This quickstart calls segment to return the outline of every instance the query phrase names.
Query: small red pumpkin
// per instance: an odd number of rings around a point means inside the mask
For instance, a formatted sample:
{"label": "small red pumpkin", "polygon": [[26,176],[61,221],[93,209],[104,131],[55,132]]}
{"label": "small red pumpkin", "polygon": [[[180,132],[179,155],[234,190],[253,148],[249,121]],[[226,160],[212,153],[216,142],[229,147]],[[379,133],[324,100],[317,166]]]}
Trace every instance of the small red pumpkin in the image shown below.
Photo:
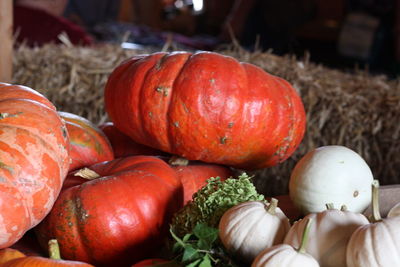
{"label": "small red pumpkin", "polygon": [[106,135],[95,125],[84,117],[67,112],[58,112],[61,117],[65,120],[67,129],[69,135],[71,151],[70,152],[71,162],[69,170],[73,170],[92,165],[99,162],[112,160],[114,157],[113,151],[110,143]]}
{"label": "small red pumpkin", "polygon": [[284,161],[296,150],[304,135],[306,119],[303,103],[296,91],[287,81],[267,73],[260,68],[251,64],[239,62],[234,58],[211,52],[200,52],[196,53],[178,52],[168,53],[161,52],[148,55],[138,55],[122,63],[110,75],[105,88],[105,108],[110,118],[118,129],[130,137],[136,142],[188,159],[231,166],[244,169],[257,169],[275,165]]}
{"label": "small red pumpkin", "polygon": [[124,266],[151,256],[161,245],[168,232],[168,224],[173,215],[182,205],[182,186],[175,172],[167,163],[155,157],[147,156],[133,156],[96,164],[89,168],[102,177],[62,191],[52,210],[45,220],[35,228],[41,245],[46,244],[49,239],[57,239],[60,244],[61,254],[64,259],[77,260],[91,263],[95,265]]}
{"label": "small red pumpkin", "polygon": [[[175,171],[183,186],[183,206],[192,199],[193,194],[207,184],[207,180],[211,177],[220,177],[222,182],[229,177],[234,173],[227,167],[219,165],[199,162],[192,162],[182,159],[173,157],[169,158],[161,157],[164,161],[168,162]],[[90,180],[100,178],[101,176],[88,167],[69,173],[63,185],[63,190],[64,190],[73,186],[79,185]]]}
{"label": "small red pumpkin", "polygon": [[168,154],[164,152],[145,145],[140,144],[134,141],[128,136],[119,131],[112,122],[107,122],[98,126],[104,133],[108,138],[110,142],[113,149],[115,158],[122,157],[137,155],[151,155],[155,156],[160,155],[164,155]]}
{"label": "small red pumpkin", "polygon": [[30,88],[23,86],[0,83],[0,248],[9,247],[20,239],[26,231],[37,225],[47,214],[55,202],[67,173],[69,165],[69,145],[67,132],[63,121],[58,114],[53,104],[42,95]]}

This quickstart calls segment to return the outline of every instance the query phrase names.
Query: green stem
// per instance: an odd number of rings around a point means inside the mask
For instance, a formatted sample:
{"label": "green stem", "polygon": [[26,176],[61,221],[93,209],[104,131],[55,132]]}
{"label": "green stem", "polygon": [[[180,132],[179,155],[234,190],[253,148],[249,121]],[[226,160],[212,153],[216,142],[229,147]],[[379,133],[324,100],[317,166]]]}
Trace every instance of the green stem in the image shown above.
{"label": "green stem", "polygon": [[273,215],[277,214],[276,213],[276,209],[278,205],[278,200],[275,198],[271,198],[270,204],[268,205],[267,212]]}
{"label": "green stem", "polygon": [[56,239],[52,239],[48,241],[48,247],[49,255],[50,259],[59,260],[61,260],[60,250],[58,242]]}
{"label": "green stem", "polygon": [[377,180],[373,180],[372,185],[372,216],[371,221],[373,222],[377,222],[382,220],[380,213],[379,206],[379,181]]}
{"label": "green stem", "polygon": [[308,217],[307,222],[303,231],[301,242],[300,246],[298,250],[299,253],[306,253],[306,249],[308,242],[309,238],[309,234],[313,218],[309,218]]}

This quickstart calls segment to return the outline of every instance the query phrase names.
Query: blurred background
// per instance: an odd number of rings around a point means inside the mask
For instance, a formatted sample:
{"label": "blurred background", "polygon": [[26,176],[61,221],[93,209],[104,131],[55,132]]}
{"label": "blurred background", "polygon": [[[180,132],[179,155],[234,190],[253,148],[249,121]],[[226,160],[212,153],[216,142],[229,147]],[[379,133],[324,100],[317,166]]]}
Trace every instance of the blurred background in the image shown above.
{"label": "blurred background", "polygon": [[394,79],[400,72],[400,0],[215,0],[14,0],[14,33],[16,37],[16,45],[38,46],[50,42],[61,42],[60,33],[65,33],[71,44],[94,45],[108,42],[119,43],[127,48],[146,46],[162,47],[167,44],[172,45],[177,49],[194,50],[216,50],[234,44],[239,45],[247,50],[269,51],[278,55],[295,55],[300,58],[306,56],[312,61],[334,68],[350,70],[357,68],[367,69],[373,73],[383,73]]}

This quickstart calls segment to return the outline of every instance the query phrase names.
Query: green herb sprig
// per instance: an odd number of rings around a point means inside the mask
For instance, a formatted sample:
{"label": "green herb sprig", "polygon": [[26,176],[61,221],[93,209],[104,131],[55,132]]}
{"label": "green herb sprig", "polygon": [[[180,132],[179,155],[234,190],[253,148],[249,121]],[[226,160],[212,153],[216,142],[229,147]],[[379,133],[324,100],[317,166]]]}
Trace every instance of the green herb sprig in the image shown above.
{"label": "green herb sprig", "polygon": [[225,211],[237,204],[247,201],[266,201],[263,195],[258,193],[254,185],[251,181],[251,177],[244,173],[237,178],[229,178],[223,181],[218,177],[212,177],[207,181],[207,185],[195,193],[191,202],[184,206],[178,213],[174,215],[171,225],[172,230],[177,236],[181,238],[187,234],[192,233],[195,226],[199,223],[203,223],[216,229],[220,220]]}
{"label": "green herb sprig", "polygon": [[192,267],[211,267],[215,266],[226,267],[233,267],[237,266],[227,255],[222,246],[218,245],[218,229],[211,227],[199,222],[194,228],[192,233],[185,234],[183,238],[180,238],[170,229],[171,234],[175,241],[173,248],[173,252],[178,255],[176,261],[180,262],[183,266]]}

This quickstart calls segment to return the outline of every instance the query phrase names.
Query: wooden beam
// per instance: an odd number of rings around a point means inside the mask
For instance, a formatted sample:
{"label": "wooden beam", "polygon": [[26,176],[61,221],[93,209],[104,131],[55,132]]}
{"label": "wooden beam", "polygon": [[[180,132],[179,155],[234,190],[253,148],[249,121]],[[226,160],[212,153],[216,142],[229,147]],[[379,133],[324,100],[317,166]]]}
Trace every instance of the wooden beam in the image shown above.
{"label": "wooden beam", "polygon": [[12,78],[12,68],[13,46],[13,0],[0,0],[0,61],[0,82],[11,82]]}

